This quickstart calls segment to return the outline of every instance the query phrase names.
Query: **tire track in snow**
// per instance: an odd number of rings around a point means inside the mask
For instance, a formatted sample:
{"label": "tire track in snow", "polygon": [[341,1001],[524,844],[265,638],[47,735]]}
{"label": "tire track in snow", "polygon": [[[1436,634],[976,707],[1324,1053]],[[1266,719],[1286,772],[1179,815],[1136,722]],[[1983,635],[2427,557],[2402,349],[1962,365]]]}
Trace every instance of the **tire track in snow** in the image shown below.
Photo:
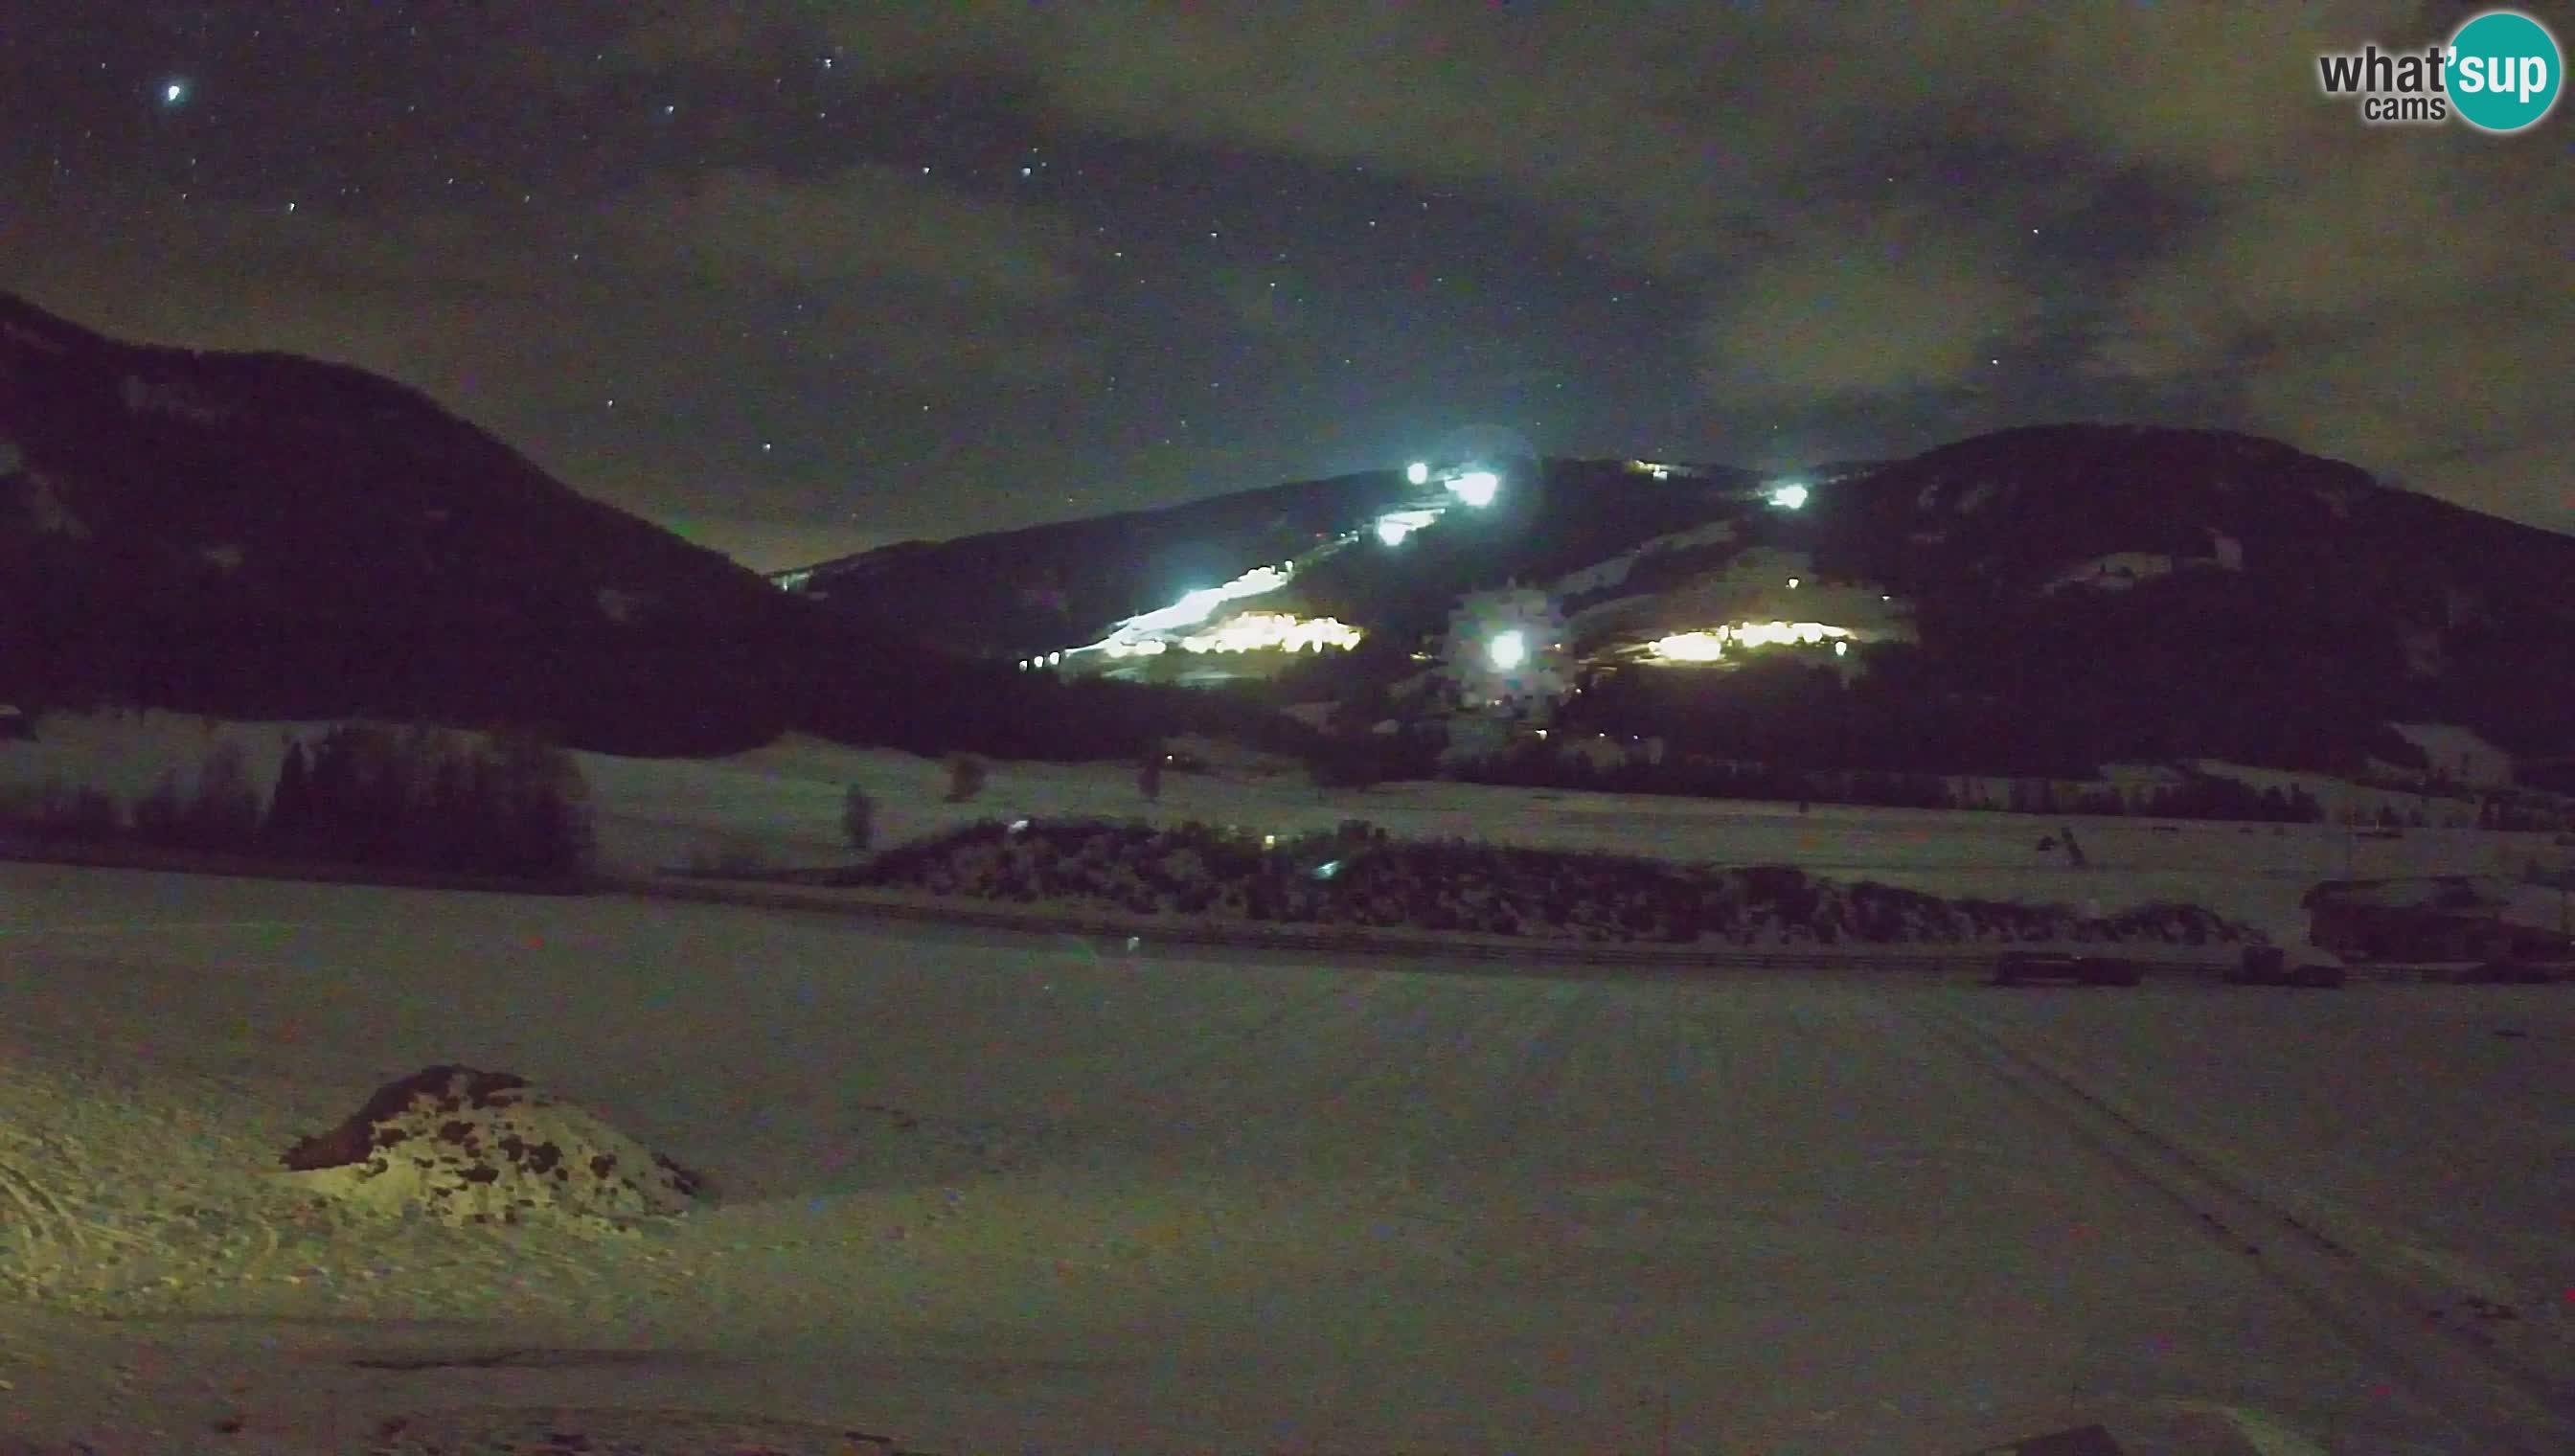
{"label": "tire track in snow", "polygon": [[[42,1277],[43,1271],[91,1263],[72,1218],[33,1176],[9,1159],[0,1156],[0,1197],[15,1208],[15,1216],[6,1223],[17,1236],[14,1249],[6,1249],[7,1259],[0,1263],[0,1281],[38,1292],[50,1282]],[[73,1256],[65,1258],[62,1249],[68,1248]]]}
{"label": "tire track in snow", "polygon": [[162,1251],[152,1238],[115,1227],[91,1215],[95,1205],[54,1193],[47,1183],[12,1158],[0,1157],[0,1197],[15,1205],[20,1216],[0,1226],[14,1226],[20,1236],[14,1256],[0,1243],[0,1279],[38,1296],[61,1292],[76,1275],[90,1277],[89,1293],[103,1287],[110,1263],[128,1254],[150,1256]]}
{"label": "tire track in snow", "polygon": [[2377,1264],[2060,1070],[1956,1012],[1911,997],[1898,1011],[1910,1014],[1938,1040],[2045,1112],[2105,1162],[2172,1202],[2193,1223],[2329,1327],[2405,1380],[2415,1392],[2476,1436],[2493,1456],[2545,1456],[2575,1441],[2575,1394],[2550,1374],[2525,1364],[2474,1331],[2420,1316],[2427,1300],[2397,1271]]}

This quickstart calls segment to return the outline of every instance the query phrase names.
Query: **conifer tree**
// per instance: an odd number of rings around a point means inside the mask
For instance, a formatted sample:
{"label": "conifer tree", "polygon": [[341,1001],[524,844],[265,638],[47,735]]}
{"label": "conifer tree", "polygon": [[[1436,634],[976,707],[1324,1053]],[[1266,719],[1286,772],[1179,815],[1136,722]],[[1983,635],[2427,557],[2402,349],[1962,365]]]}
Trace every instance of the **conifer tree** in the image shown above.
{"label": "conifer tree", "polygon": [[314,825],[314,794],[311,765],[301,741],[289,739],[263,826],[263,833],[283,845],[300,846],[311,836]]}

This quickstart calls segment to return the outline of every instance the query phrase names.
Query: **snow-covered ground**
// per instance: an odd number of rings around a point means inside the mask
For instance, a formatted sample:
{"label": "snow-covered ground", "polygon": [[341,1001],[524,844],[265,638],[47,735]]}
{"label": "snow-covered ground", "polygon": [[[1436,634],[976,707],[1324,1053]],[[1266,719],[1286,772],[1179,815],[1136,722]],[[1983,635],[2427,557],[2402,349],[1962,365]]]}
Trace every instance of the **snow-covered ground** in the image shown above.
{"label": "snow-covered ground", "polygon": [[[997,763],[984,793],[965,805],[943,802],[947,774],[936,760],[795,739],[709,764],[584,757],[601,805],[603,852],[625,864],[680,863],[690,845],[729,835],[761,843],[781,862],[829,862],[840,854],[837,826],[844,784],[858,781],[876,799],[880,844],[900,842],[981,818],[1102,816],[1174,823],[1195,819],[1287,834],[1362,817],[1399,836],[1446,837],[1734,863],[1788,863],[1831,877],[1872,879],[1935,893],[2065,903],[2097,914],[2153,901],[2187,901],[2263,926],[2276,938],[2304,936],[2300,896],[2321,879],[2444,873],[2517,876],[2530,860],[2564,865],[2575,853],[2545,834],[2419,828],[2381,839],[2338,826],[2015,814],[1819,804],[1800,814],[1793,804],[1542,790],[1424,781],[1318,793],[1295,771],[1263,778],[1168,774],[1159,802],[1146,802],[1123,764]],[[2534,895],[2527,913],[2542,923],[2557,923],[2557,894]],[[2070,824],[2087,862],[2078,869],[2060,847]]]}
{"label": "snow-covered ground", "polygon": [[[2304,938],[2299,896],[2320,879],[2441,873],[2518,876],[2527,863],[2575,864],[2575,851],[2544,834],[2413,828],[2386,839],[2335,826],[2013,814],[1818,804],[1802,815],[1792,804],[1550,791],[1430,781],[1320,793],[1292,766],[1273,775],[1169,773],[1158,803],[1141,797],[1130,765],[1000,762],[972,803],[945,803],[947,774],[938,760],[793,736],[754,751],[709,761],[577,755],[594,791],[603,859],[624,870],[676,865],[727,840],[756,846],[775,863],[818,864],[845,858],[839,824],[845,785],[858,782],[875,798],[880,847],[987,817],[1135,817],[1168,824],[1195,819],[1285,834],[1364,817],[1394,834],[1644,854],[1736,864],[1777,863],[1941,893],[2063,903],[2094,913],[2160,900],[2188,901],[2264,927],[2275,938]],[[38,741],[0,743],[0,783],[40,783],[49,775],[138,797],[171,765],[190,770],[217,738],[241,743],[264,792],[287,730],[314,735],[323,725],[205,724],[195,719],[155,713],[138,718],[47,719]],[[2566,909],[2554,890],[2532,895],[2520,914],[2553,926]],[[2036,843],[2073,826],[2087,865]]]}
{"label": "snow-covered ground", "polygon": [[[983,818],[1100,816],[1174,823],[1195,819],[1284,834],[1362,817],[1399,836],[1446,837],[1734,863],[1778,863],[1940,892],[2118,907],[2159,899],[2187,899],[2248,918],[2293,916],[2298,896],[2320,879],[2441,873],[2517,876],[2528,860],[2563,864],[2575,855],[2546,834],[2410,828],[2397,838],[2368,837],[2338,826],[2032,815],[1819,804],[1800,814],[1793,804],[1560,791],[1427,781],[1319,792],[1293,770],[1266,778],[1169,773],[1158,802],[1144,800],[1127,765],[1000,762],[975,801],[950,805],[941,763],[911,755],[793,739],[732,758],[703,763],[583,757],[601,807],[603,852],[624,863],[675,863],[691,843],[726,834],[760,841],[780,860],[818,863],[840,856],[838,823],[844,784],[860,782],[876,800],[880,843],[896,843]],[[2060,846],[2070,824],[2087,863],[2076,868]]]}
{"label": "snow-covered ground", "polygon": [[[2099,1419],[2134,1453],[2431,1454],[2505,1449],[2427,1383],[2361,1350],[2160,1195],[1927,1028],[1957,1016],[2100,1076],[2133,1105],[2219,1147],[2242,1175],[2326,1197],[2546,1333],[2566,1322],[2575,1006],[2561,988],[2360,987],[2320,996],[2195,984],[2037,994],[1859,976],[1567,981],[910,930],[737,908],[311,885],[5,864],[0,887],[0,1430],[121,1450],[355,1451],[392,1414],[541,1405],[703,1407],[834,1422],[933,1451],[1740,1451],[1939,1456]],[[447,1060],[521,1073],[712,1179],[722,1203],[634,1235],[543,1223],[501,1230],[309,1208],[274,1160],[395,1076]]]}

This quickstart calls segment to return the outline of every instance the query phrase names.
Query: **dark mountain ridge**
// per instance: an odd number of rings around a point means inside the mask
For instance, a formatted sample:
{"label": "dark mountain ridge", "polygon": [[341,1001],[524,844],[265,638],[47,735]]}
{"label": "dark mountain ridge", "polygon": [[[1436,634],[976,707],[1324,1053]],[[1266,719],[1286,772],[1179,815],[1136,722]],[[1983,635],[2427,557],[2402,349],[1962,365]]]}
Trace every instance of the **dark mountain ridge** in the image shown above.
{"label": "dark mountain ridge", "polygon": [[[912,541],[782,575],[849,618],[891,624],[961,651],[1015,657],[1077,647],[1097,640],[1115,624],[1257,568],[1302,556],[1337,537],[1366,531],[1378,517],[1435,496],[1392,470],[1287,484],[1179,505],[929,543]],[[1646,537],[1700,524],[1758,477],[1710,467],[1701,474],[1658,480],[1618,460],[1521,462],[1490,509],[1451,508],[1440,527],[1409,539],[1399,560],[1340,554],[1300,579],[1298,598],[1317,613],[1420,631],[1443,616],[1455,595],[1513,578],[1534,579],[1568,572]]]}
{"label": "dark mountain ridge", "polygon": [[722,556],[579,493],[419,392],[355,369],[280,354],[205,352],[120,343],[0,293],[0,700],[35,706],[135,705],[252,719],[355,717],[548,729],[574,746],[642,754],[721,753],[759,744],[790,728],[925,751],[964,748],[1028,757],[1132,753],[1150,732],[1228,728],[1260,738],[1274,716],[1172,690],[1051,682],[925,646],[922,637],[791,594]]}
{"label": "dark mountain ridge", "polygon": [[[1430,649],[1457,595],[1512,584],[1560,587],[1564,610],[1671,632],[1754,550],[1810,561],[1814,583],[1885,594],[1909,617],[1915,641],[1866,646],[1864,679],[1773,701],[1789,660],[1727,671],[1635,670],[1575,721],[1625,701],[1617,731],[1765,720],[1709,745],[1743,753],[1755,740],[1817,756],[1949,757],[1942,765],[2074,769],[2108,759],[2231,755],[2312,765],[2348,761],[2393,719],[2460,723],[2525,755],[2575,751],[2575,540],[2378,484],[2360,468],[2242,433],[2082,422],[1998,431],[1899,460],[1764,477],[1726,470],[1659,481],[1627,462],[1549,460],[1521,471],[1487,511],[1453,511],[1397,548],[1320,553],[1269,605],[1356,625],[1377,640],[1351,667],[1384,680]],[[1414,497],[1389,472],[1279,488],[1190,506],[903,548],[813,569],[808,580],[838,612],[903,620],[909,603],[936,602],[943,640],[989,653],[1041,655],[1097,642],[1116,623],[1318,541],[1355,534]],[[1011,589],[1035,568],[1068,586],[1052,608]],[[1768,486],[1809,482],[1801,508],[1771,502]],[[1336,696],[1379,705],[1382,683],[1339,685]],[[1771,597],[1762,613],[1796,615],[1803,599]],[[1630,567],[1583,573],[1624,554]]]}
{"label": "dark mountain ridge", "polygon": [[[2575,737],[2575,711],[2555,688],[2575,663],[2575,540],[2378,484],[2357,467],[2304,454],[2280,442],[2224,432],[2106,424],[2011,429],[1944,447],[1821,492],[1802,520],[1823,573],[1880,581],[1914,605],[1924,655],[1953,690],[1990,694],[2040,711],[2051,698],[2166,724],[2165,746],[2178,750],[2207,737],[2191,725],[2272,717],[2284,730],[2404,718],[2457,722],[2522,752],[2562,751]],[[2155,734],[2111,734],[2146,746]]]}
{"label": "dark mountain ridge", "polygon": [[[125,701],[248,717],[368,716],[551,726],[577,744],[628,751],[711,752],[755,744],[790,727],[925,749],[1114,754],[1179,727],[1268,723],[1261,695],[1210,695],[1015,672],[1018,660],[1096,643],[1120,622],[1268,565],[1296,562],[1292,586],[1259,602],[1362,629],[1363,652],[1302,660],[1299,690],[1381,708],[1437,642],[1458,596],[1513,584],[1553,591],[1569,615],[1567,648],[1619,679],[1568,711],[1575,727],[1670,734],[1717,753],[1994,768],[2204,755],[2307,762],[2353,752],[2391,719],[2460,723],[2527,756],[2575,753],[2575,540],[2379,485],[2357,468],[2243,434],[2143,426],[2061,425],[1995,432],[1899,461],[1806,472],[1807,499],[1792,509],[1758,473],[1599,460],[1511,461],[1489,506],[1463,506],[1392,471],[1282,485],[1168,508],[882,550],[768,579],[576,492],[418,392],[352,369],[274,354],[221,354],[120,344],[0,294],[0,694],[24,701]],[[1720,610],[1772,617],[1885,600],[1907,631],[1866,640],[1845,666],[1787,650],[1699,670],[1639,665],[1636,644]],[[1446,510],[1395,546],[1376,543],[1371,527],[1429,504]],[[1776,577],[1803,572],[1808,591],[1781,595]]]}
{"label": "dark mountain ridge", "polygon": [[583,743],[689,748],[735,745],[773,735],[784,722],[773,692],[757,691],[750,665],[793,637],[802,611],[753,572],[563,486],[517,453],[410,389],[357,370],[282,355],[206,353],[117,343],[0,295],[0,668],[23,694],[126,699],[266,716],[351,712],[548,724]]}

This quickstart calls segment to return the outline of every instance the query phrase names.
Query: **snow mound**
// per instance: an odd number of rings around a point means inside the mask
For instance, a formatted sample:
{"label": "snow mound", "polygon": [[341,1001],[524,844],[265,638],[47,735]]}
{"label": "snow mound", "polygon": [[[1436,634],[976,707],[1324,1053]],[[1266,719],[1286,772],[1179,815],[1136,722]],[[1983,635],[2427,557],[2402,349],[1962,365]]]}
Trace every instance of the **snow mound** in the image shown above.
{"label": "snow mound", "polygon": [[703,1178],[629,1138],[582,1108],[551,1098],[515,1074],[437,1064],[378,1088],[359,1111],[329,1131],[304,1139],[282,1156],[296,1182],[319,1194],[387,1213],[422,1213],[449,1223],[515,1223],[545,1216],[613,1222],[686,1212],[710,1192]]}

